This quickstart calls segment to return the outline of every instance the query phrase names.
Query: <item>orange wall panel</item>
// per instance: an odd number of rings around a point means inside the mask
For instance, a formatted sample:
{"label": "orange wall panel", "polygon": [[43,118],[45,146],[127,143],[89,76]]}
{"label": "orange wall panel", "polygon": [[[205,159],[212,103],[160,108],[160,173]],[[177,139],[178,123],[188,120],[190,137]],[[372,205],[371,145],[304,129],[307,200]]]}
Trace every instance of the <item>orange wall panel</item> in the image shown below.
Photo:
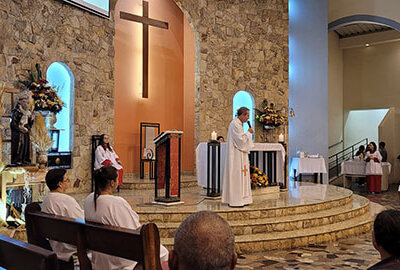
{"label": "orange wall panel", "polygon": [[[184,17],[181,11],[172,0],[149,0],[149,14],[151,18],[168,22],[170,26],[168,30],[150,27],[149,34],[149,98],[145,99],[141,98],[142,76],[142,24],[119,19],[119,12],[123,11],[136,14],[141,14],[141,1],[133,0],[119,0],[116,5],[115,34],[115,67],[114,136],[115,148],[123,163],[126,173],[137,173],[139,169],[140,122],[153,122],[161,124],[161,131],[173,129],[183,130],[185,134],[182,149],[192,148],[191,160],[187,161],[183,155],[182,171],[192,171],[194,162],[193,157],[193,145],[186,145],[193,141],[193,116],[191,124],[185,124],[184,93]],[[194,52],[194,42],[191,46]],[[187,152],[183,149],[182,154]]]}

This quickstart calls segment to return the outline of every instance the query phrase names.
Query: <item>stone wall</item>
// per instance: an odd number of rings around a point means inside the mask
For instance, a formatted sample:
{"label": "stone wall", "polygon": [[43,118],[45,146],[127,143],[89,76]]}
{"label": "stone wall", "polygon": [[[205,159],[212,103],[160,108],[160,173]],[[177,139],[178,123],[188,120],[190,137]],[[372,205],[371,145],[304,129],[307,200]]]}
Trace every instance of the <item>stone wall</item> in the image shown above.
{"label": "stone wall", "polygon": [[[226,136],[228,125],[232,118],[232,102],[234,94],[240,90],[246,90],[252,94],[258,109],[264,97],[276,104],[277,108],[288,107],[288,62],[289,58],[288,43],[288,0],[227,0],[223,1],[199,0],[175,0],[190,22],[196,37],[196,76],[195,137],[196,143],[208,140],[212,130]],[[256,129],[256,141],[265,141],[276,142],[278,133],[285,133],[286,128],[282,127],[268,132],[264,131],[261,125],[257,124]]]}
{"label": "stone wall", "polygon": [[[113,39],[114,35],[113,16],[115,1],[111,1],[111,20],[104,19],[75,7],[53,0],[42,0],[38,1],[26,0],[1,0],[0,5],[0,82],[5,82],[9,86],[21,88],[17,81],[27,79],[27,71],[33,67],[35,63],[41,64],[44,75],[47,68],[52,62],[62,62],[70,68],[74,76],[75,84],[75,109],[73,165],[70,178],[77,186],[74,191],[88,190],[90,186],[91,151],[90,146],[91,135],[102,133],[113,135],[114,114],[113,110],[114,94],[114,52]],[[5,130],[3,138],[11,135],[6,120]],[[4,101],[10,103],[10,97],[6,95]],[[4,143],[5,149],[9,149],[9,143]],[[6,110],[10,111],[9,103]],[[7,161],[7,156],[2,160]]]}

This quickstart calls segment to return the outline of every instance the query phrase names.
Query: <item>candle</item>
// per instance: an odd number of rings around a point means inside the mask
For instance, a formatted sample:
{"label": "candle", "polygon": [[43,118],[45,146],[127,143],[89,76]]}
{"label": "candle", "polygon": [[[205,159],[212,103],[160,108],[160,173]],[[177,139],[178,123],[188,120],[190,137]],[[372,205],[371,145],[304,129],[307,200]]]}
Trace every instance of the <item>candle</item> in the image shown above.
{"label": "candle", "polygon": [[214,130],[211,134],[211,140],[215,141],[216,139],[217,141],[217,134]]}
{"label": "candle", "polygon": [[284,142],[284,135],[282,133],[279,135],[278,142]]}

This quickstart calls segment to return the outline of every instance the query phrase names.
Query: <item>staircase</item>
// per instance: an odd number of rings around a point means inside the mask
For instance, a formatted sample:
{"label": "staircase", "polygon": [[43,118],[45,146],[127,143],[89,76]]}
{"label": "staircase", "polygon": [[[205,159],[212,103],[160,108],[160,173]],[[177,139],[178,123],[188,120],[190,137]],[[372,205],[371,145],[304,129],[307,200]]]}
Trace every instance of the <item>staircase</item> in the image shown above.
{"label": "staircase", "polygon": [[331,182],[337,178],[340,174],[340,169],[341,163],[348,160],[353,159],[358,150],[358,148],[362,145],[367,146],[368,144],[368,138],[366,138],[362,140],[333,155],[329,156],[328,161],[328,173],[330,182]]}

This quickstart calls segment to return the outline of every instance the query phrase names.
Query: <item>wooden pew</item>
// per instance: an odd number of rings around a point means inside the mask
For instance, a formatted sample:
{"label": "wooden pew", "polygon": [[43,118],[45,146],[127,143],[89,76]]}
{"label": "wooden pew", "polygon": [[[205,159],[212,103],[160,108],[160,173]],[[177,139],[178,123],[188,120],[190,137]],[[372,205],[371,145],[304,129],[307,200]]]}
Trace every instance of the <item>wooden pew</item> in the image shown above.
{"label": "wooden pew", "polygon": [[135,261],[141,264],[145,270],[161,270],[160,253],[160,241],[158,229],[154,223],[144,224],[139,231],[89,222],[58,216],[46,214],[40,211],[40,207],[38,203],[32,203],[26,207],[25,212],[26,226],[29,244],[30,243],[45,247],[48,243],[47,239],[55,240],[77,246],[77,254],[79,261],[80,269],[87,270],[92,269],[91,263],[87,255],[87,250],[96,251],[115,256]]}
{"label": "wooden pew", "polygon": [[7,269],[12,270],[32,269],[33,270],[45,270],[49,269],[54,270],[59,270],[58,266],[57,257],[55,253],[46,249],[5,236],[0,234],[0,266]]}

